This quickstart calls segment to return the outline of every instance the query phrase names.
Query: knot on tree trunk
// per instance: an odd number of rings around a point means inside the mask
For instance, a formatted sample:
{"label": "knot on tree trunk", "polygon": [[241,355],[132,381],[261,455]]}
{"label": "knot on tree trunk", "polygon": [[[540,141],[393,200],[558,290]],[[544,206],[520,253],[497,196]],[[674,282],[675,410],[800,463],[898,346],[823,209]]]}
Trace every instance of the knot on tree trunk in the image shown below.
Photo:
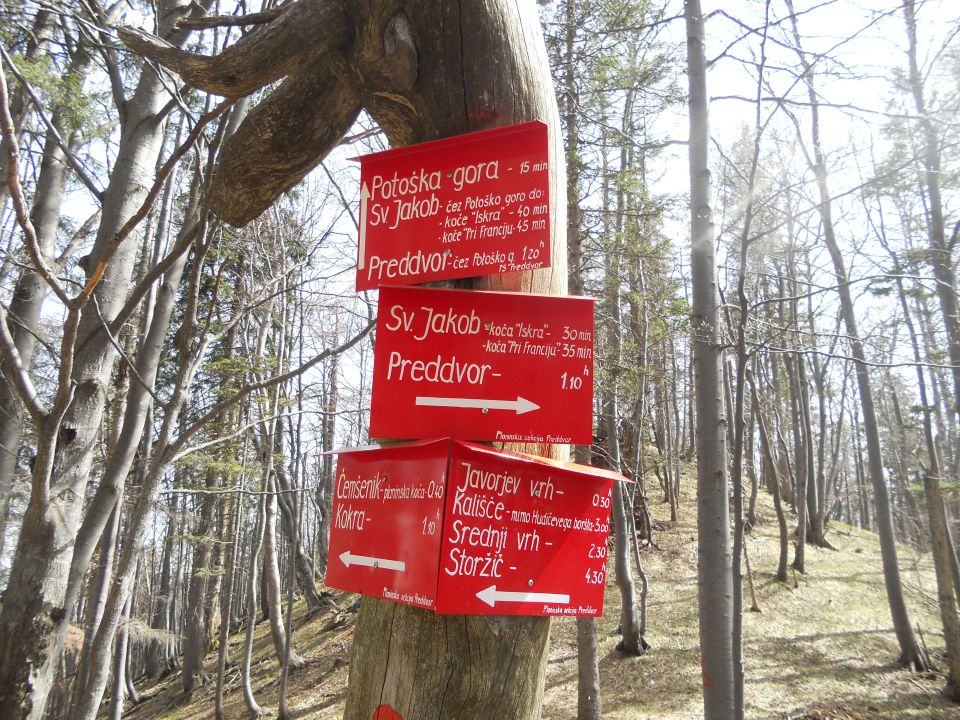
{"label": "knot on tree trunk", "polygon": [[389,20],[384,31],[383,40],[384,55],[388,65],[394,90],[408,91],[414,88],[418,74],[418,56],[413,29],[407,17],[403,12],[399,12]]}

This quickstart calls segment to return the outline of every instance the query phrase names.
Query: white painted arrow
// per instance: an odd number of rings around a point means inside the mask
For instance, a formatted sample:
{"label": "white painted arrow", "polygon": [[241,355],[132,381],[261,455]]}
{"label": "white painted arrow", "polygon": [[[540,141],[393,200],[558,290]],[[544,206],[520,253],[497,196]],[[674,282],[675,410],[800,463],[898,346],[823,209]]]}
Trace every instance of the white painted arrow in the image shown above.
{"label": "white painted arrow", "polygon": [[419,406],[427,406],[508,410],[514,410],[517,415],[523,414],[541,408],[537,404],[520,396],[515,400],[503,400],[437,397],[417,396],[415,404]]}
{"label": "white painted arrow", "polygon": [[353,554],[348,550],[340,554],[339,558],[347,568],[353,565],[379,568],[401,572],[405,571],[405,561],[393,560]]}
{"label": "white painted arrow", "polygon": [[370,193],[365,182],[361,187],[360,202],[359,239],[358,268],[360,270],[364,269],[365,263],[365,245],[367,206]]}
{"label": "white painted arrow", "polygon": [[498,591],[495,584],[475,594],[479,599],[493,608],[497,602],[546,603],[569,604],[571,596],[564,594]]}

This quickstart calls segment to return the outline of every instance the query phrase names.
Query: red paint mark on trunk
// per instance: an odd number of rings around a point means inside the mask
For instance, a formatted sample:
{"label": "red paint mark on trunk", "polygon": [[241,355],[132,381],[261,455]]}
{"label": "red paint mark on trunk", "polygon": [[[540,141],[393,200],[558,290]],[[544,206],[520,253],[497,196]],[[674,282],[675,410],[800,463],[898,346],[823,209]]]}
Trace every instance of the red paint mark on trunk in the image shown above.
{"label": "red paint mark on trunk", "polygon": [[402,716],[394,710],[391,706],[384,704],[376,708],[374,712],[371,720],[403,720]]}
{"label": "red paint mark on trunk", "polygon": [[709,679],[707,674],[706,665],[706,658],[702,654],[701,659],[701,663],[702,685],[703,689],[707,690],[712,688],[712,684]]}

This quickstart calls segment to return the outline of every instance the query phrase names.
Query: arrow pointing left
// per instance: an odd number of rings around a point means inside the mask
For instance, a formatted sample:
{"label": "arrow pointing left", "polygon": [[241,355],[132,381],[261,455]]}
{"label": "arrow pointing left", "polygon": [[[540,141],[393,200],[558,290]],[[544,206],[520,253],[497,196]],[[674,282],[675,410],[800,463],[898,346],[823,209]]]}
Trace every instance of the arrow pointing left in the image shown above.
{"label": "arrow pointing left", "polygon": [[339,558],[346,567],[353,565],[391,570],[401,572],[405,572],[405,562],[401,561],[353,554],[348,550],[340,554]]}
{"label": "arrow pointing left", "polygon": [[544,603],[569,604],[570,596],[566,594],[501,591],[497,590],[496,585],[492,585],[475,594],[479,599],[491,607],[495,607],[497,602]]}

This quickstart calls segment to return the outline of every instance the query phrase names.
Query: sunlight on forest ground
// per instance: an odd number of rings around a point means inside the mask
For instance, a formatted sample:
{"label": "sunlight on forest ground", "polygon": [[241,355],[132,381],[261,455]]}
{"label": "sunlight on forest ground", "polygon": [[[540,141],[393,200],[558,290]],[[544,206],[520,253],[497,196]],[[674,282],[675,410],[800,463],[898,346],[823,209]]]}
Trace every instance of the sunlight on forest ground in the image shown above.
{"label": "sunlight on forest ground", "polygon": [[[747,542],[761,613],[746,613],[744,620],[747,718],[861,719],[865,718],[960,718],[960,709],[939,698],[943,679],[906,673],[894,667],[897,651],[883,585],[878,537],[836,522],[827,537],[836,550],[807,548],[806,575],[797,575],[797,588],[773,580],[779,553],[778,527],[770,496],[761,490],[758,500],[758,524]],[[644,658],[622,659],[615,652],[619,597],[614,587],[608,586],[602,631],[601,662],[604,718],[668,718],[677,720],[702,717],[696,605],[696,509],[692,498],[694,478],[688,478],[677,525],[662,521],[665,531],[654,535],[661,549],[644,551],[643,560],[651,582],[647,640],[654,646]],[[930,559],[900,546],[900,559],[912,622],[920,625],[927,647],[938,655],[944,646],[936,606],[934,577]],[[576,714],[576,656],[549,666],[544,717],[553,720],[573,718]],[[575,653],[575,624],[555,624],[553,657]],[[652,509],[655,518],[669,517],[668,505],[654,502]],[[751,606],[746,583],[744,605]]]}
{"label": "sunlight on forest ground", "polygon": [[[772,577],[778,557],[777,523],[769,495],[762,491],[758,499],[759,524],[747,542],[762,614],[745,614],[746,698],[748,719],[862,720],[911,718],[960,719],[960,709],[940,698],[941,676],[908,674],[894,667],[897,651],[883,586],[878,542],[875,535],[834,522],[827,537],[837,550],[807,549],[807,575],[797,576],[797,586],[776,583]],[[660,548],[642,552],[650,583],[648,654],[639,658],[620,658],[616,652],[619,597],[610,575],[600,633],[601,681],[604,718],[638,720],[644,718],[685,720],[702,717],[696,610],[696,510],[692,498],[694,478],[684,478],[688,490],[681,499],[680,523],[670,524],[668,505],[654,501],[651,511],[664,530],[654,533]],[[295,646],[309,661],[306,667],[291,674],[288,701],[300,720],[334,719],[342,717],[353,620],[351,613],[341,625],[332,628],[329,614],[296,624]],[[573,619],[556,619],[553,628],[543,716],[546,720],[570,720],[576,716],[576,627]],[[943,651],[930,558],[900,546],[900,561],[912,622],[920,627],[924,643],[938,660]],[[191,704],[179,705],[180,676],[171,676],[154,688],[142,688],[150,700],[124,714],[137,719],[199,720],[213,717],[213,681],[195,692]],[[254,661],[254,692],[268,715],[276,716],[279,671],[265,622],[258,627]],[[237,665],[228,669],[227,717],[246,718]],[[242,634],[231,638],[232,657],[238,658]],[[342,608],[352,603],[352,597],[338,591],[335,595]],[[215,678],[215,654],[208,656],[207,673]],[[751,604],[745,587],[745,607]]]}

